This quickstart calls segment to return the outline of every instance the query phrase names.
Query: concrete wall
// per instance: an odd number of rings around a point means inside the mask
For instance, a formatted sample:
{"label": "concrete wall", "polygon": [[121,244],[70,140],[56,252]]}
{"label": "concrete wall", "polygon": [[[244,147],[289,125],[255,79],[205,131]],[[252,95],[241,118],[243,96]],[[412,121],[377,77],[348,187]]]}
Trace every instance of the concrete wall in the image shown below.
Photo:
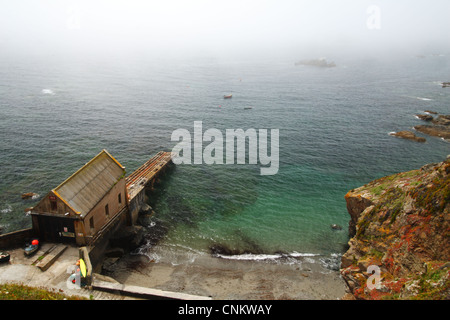
{"label": "concrete wall", "polygon": [[129,208],[131,219],[131,224],[135,224],[138,218],[140,209],[141,209],[142,205],[146,203],[146,201],[145,188],[143,188],[134,198],[129,201]]}
{"label": "concrete wall", "polygon": [[35,236],[32,228],[28,228],[30,229],[25,229],[12,232],[0,235],[0,249],[5,249],[24,246],[26,241]]}
{"label": "concrete wall", "polygon": [[100,272],[101,265],[105,255],[106,250],[109,245],[109,240],[113,234],[128,224],[128,209],[124,208],[119,214],[109,227],[109,229],[91,245],[89,247],[89,255],[92,266],[94,272]]}

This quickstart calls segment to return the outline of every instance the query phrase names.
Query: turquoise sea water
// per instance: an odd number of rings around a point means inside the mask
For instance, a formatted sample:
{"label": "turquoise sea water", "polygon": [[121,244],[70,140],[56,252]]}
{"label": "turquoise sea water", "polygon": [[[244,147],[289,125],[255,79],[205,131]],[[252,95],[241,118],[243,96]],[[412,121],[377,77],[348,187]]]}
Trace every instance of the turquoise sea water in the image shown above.
{"label": "turquoise sea water", "polygon": [[[136,251],[163,260],[162,252],[209,253],[212,247],[228,248],[234,254],[252,254],[253,258],[282,255],[330,255],[343,253],[348,239],[347,228],[349,219],[344,198],[347,191],[382,176],[418,168],[426,163],[442,161],[450,151],[449,144],[432,136],[423,144],[388,136],[389,132],[409,129],[422,122],[413,116],[428,109],[443,113],[449,112],[450,90],[441,87],[440,82],[449,80],[450,56],[429,56],[424,60],[409,55],[387,61],[375,59],[334,59],[338,67],[326,69],[294,65],[296,59],[197,59],[159,60],[117,57],[103,59],[74,57],[61,58],[6,56],[0,60],[0,164],[2,171],[0,186],[0,224],[5,232],[31,226],[31,220],[23,210],[31,206],[104,148],[117,158],[130,173],[160,150],[170,151],[175,144],[170,138],[174,129],[183,128],[193,133],[194,121],[203,121],[203,129],[216,128],[225,133],[225,129],[280,129],[280,168],[275,176],[260,176],[260,165],[178,165],[165,177],[149,201],[156,213],[148,222],[149,242]],[[41,196],[35,199],[21,200],[23,192],[35,192]],[[339,224],[344,228],[339,231],[330,229],[330,224]],[[233,93],[233,99],[223,100],[223,94]],[[158,245],[152,239],[152,233],[158,233]]]}

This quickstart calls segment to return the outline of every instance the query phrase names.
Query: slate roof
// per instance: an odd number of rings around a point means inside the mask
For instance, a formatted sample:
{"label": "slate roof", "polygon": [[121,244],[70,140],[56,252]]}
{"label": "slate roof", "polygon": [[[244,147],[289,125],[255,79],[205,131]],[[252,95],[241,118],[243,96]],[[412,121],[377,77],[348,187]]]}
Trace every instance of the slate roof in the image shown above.
{"label": "slate roof", "polygon": [[119,180],[125,176],[125,168],[113,157],[105,150],[102,150],[101,152],[57,187],[53,191],[76,211],[84,217],[105,195]]}

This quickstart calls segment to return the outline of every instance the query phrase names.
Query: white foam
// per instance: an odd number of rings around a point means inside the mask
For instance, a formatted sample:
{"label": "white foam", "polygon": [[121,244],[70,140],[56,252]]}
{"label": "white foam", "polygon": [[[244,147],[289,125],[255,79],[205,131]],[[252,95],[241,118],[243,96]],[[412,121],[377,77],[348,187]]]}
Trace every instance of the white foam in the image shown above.
{"label": "white foam", "polygon": [[289,255],[289,256],[294,257],[306,257],[319,256],[319,254],[307,253],[302,253],[294,252],[290,254]]}
{"label": "white foam", "polygon": [[303,260],[306,262],[312,264],[316,263],[316,260],[315,260],[311,258],[308,258],[308,257]]}
{"label": "white foam", "polygon": [[424,101],[432,101],[433,99],[418,97],[416,97],[416,99]]}
{"label": "white foam", "polygon": [[50,89],[42,89],[42,94],[53,95],[55,95],[54,91]]}
{"label": "white foam", "polygon": [[270,260],[275,260],[283,258],[291,258],[310,257],[319,256],[319,254],[308,253],[304,253],[292,252],[294,253],[284,254],[250,254],[228,255],[217,255],[218,257],[231,260],[247,260],[247,261],[251,260],[255,261]]}
{"label": "white foam", "polygon": [[0,213],[7,214],[5,213],[10,213],[12,211],[12,207],[8,205],[8,207],[4,209],[0,210]]}
{"label": "white foam", "polygon": [[235,260],[253,260],[257,261],[264,260],[273,260],[278,259],[282,257],[281,255],[277,255],[259,254],[241,254],[239,255],[229,255],[231,256],[225,255],[218,255],[218,257],[226,259]]}
{"label": "white foam", "polygon": [[336,258],[341,258],[342,256],[342,254],[338,253],[333,253],[332,252],[331,257]]}

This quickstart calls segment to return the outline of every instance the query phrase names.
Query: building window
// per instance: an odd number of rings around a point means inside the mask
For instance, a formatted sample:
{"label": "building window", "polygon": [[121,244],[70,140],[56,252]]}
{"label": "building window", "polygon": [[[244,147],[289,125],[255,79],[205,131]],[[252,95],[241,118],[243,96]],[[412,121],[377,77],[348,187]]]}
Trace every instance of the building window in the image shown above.
{"label": "building window", "polygon": [[90,227],[91,231],[94,230],[94,219],[92,216],[89,221],[90,223]]}
{"label": "building window", "polygon": [[109,217],[109,207],[107,203],[105,206],[105,211],[106,217]]}
{"label": "building window", "polygon": [[121,194],[120,192],[118,195],[118,203],[121,204],[122,203]]}

